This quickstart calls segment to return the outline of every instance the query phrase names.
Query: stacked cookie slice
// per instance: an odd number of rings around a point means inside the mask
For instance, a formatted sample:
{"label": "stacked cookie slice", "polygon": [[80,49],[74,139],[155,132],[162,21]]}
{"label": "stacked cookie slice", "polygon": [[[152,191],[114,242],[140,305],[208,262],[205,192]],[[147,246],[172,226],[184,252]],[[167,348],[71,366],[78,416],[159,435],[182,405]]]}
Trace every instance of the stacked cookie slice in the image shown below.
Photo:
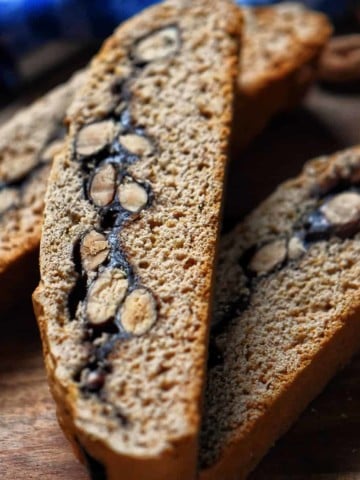
{"label": "stacked cookie slice", "polygon": [[245,478],[277,438],[285,432],[305,407],[323,388],[328,380],[360,349],[360,149],[356,147],[334,155],[310,161],[299,176],[282,185],[241,224],[221,240],[215,292],[215,303],[211,333],[208,375],[201,441],[202,478],[232,480]]}
{"label": "stacked cookie slice", "polygon": [[66,85],[57,88],[36,103],[19,113],[12,119],[1,127],[0,144],[0,284],[0,307],[1,311],[11,307],[16,299],[31,292],[37,281],[38,248],[41,234],[42,214],[47,181],[53,157],[61,147],[66,131],[64,124],[65,113],[73,97],[74,92],[83,81],[80,73]]}

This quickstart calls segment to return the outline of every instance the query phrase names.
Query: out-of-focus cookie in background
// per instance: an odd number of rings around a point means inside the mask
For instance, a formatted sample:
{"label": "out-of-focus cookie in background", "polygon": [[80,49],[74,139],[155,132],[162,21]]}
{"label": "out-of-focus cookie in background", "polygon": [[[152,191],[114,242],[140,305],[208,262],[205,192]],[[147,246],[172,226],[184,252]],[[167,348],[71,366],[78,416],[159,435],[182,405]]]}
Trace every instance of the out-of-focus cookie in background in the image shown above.
{"label": "out-of-focus cookie in background", "polygon": [[[302,2],[310,8],[320,10],[327,14],[333,21],[335,28],[335,35],[325,48],[319,66],[318,78],[327,86],[338,88],[345,87],[348,91],[350,86],[359,90],[360,72],[360,28],[360,0],[303,0]],[[259,6],[280,3],[276,0],[239,0],[239,3],[254,6]]]}
{"label": "out-of-focus cookie in background", "polygon": [[[100,42],[109,35],[119,23],[149,5],[157,2],[157,0],[131,0],[125,1],[109,0],[29,0],[0,1],[0,99],[3,103],[8,101],[25,85],[45,73],[62,65],[71,59],[74,66],[77,56],[90,58],[90,54],[97,50]],[[355,81],[360,75],[360,34],[332,41],[325,53],[321,73],[322,78],[328,82]],[[323,11],[329,15],[337,26],[338,31],[342,34],[342,25],[346,25],[346,29],[355,32],[360,23],[360,0],[302,0],[309,7]],[[275,0],[236,0],[240,5],[258,6],[279,3]],[[84,51],[89,51],[88,56],[84,55]]]}

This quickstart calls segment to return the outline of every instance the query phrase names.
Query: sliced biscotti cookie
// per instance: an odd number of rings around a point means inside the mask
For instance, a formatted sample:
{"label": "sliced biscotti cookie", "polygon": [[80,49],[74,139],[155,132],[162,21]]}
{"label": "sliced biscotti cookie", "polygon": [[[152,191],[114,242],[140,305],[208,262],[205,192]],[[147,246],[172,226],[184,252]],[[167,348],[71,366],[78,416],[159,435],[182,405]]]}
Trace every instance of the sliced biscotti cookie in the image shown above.
{"label": "sliced biscotti cookie", "polygon": [[[72,80],[21,112],[0,129],[0,180],[3,185],[0,195],[0,211],[9,210],[7,214],[1,214],[0,254],[0,280],[1,286],[0,309],[11,304],[18,294],[32,291],[37,279],[37,255],[41,228],[43,196],[49,166],[45,168],[43,154],[48,143],[63,136],[63,116],[76,90],[80,85],[83,75],[78,75],[77,80]],[[246,18],[241,53],[241,67],[238,79],[240,101],[237,106],[236,134],[234,138],[241,147],[246,146],[275,113],[288,107],[301,97],[300,92],[304,90],[304,76],[306,86],[313,80],[314,64],[330,32],[330,26],[323,15],[312,12],[297,4],[283,4],[271,7],[242,9]],[[33,207],[19,202],[20,176],[26,184],[26,174],[35,169],[38,173],[31,177],[38,183],[28,188],[37,197]],[[15,177],[17,190],[15,196],[10,179]]]}
{"label": "sliced biscotti cookie", "polygon": [[41,282],[33,298],[43,340],[45,359],[61,425],[78,453],[101,478],[134,480],[191,479],[195,477],[201,399],[206,368],[209,304],[233,101],[238,64],[238,48],[241,26],[241,12],[233,3],[221,0],[168,1],[144,12],[119,28],[92,63],[83,89],[77,96],[68,114],[69,134],[64,151],[56,158],[50,177],[46,201],[41,249]]}
{"label": "sliced biscotti cookie", "polygon": [[217,277],[215,311],[211,336],[208,380],[201,449],[202,479],[238,480],[245,478],[281,434],[285,432],[305,407],[360,346],[360,148],[354,148],[328,158],[324,157],[308,163],[299,177],[285,183],[241,224],[222,240]]}
{"label": "sliced biscotti cookie", "polygon": [[236,129],[237,133],[235,137],[238,147],[244,147],[261,131],[274,114],[292,107],[301,100],[306,90],[316,77],[318,59],[332,31],[330,23],[324,15],[307,9],[299,3],[288,2],[270,7],[244,8],[244,47],[241,51],[241,67],[238,80],[239,88],[239,102],[237,109],[239,116],[236,121]]}
{"label": "sliced biscotti cookie", "polygon": [[65,132],[63,125],[63,118],[76,90],[81,82],[82,75],[78,74],[66,84],[57,88],[31,106],[17,114],[0,128],[0,310],[9,307],[13,301],[26,293],[30,294],[38,281],[38,252],[41,230],[43,203],[47,180],[53,156],[58,149]]}

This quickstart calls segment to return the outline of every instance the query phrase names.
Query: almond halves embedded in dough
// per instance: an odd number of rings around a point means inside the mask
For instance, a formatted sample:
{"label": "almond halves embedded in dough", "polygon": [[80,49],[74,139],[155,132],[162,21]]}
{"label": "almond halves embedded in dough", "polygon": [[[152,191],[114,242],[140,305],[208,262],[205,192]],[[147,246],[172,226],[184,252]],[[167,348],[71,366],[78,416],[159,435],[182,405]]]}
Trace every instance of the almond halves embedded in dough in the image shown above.
{"label": "almond halves embedded in dough", "polygon": [[144,136],[132,133],[121,135],[119,137],[119,141],[122,146],[131,153],[141,156],[149,155],[153,150],[153,146],[151,142]]}
{"label": "almond halves embedded in dough", "polygon": [[118,189],[118,195],[119,201],[122,207],[127,210],[134,213],[139,211],[147,204],[148,200],[148,195],[144,187],[136,182],[132,181],[128,181],[121,184]]}
{"label": "almond halves embedded in dough", "polygon": [[131,292],[125,300],[121,308],[121,321],[122,325],[126,331],[135,335],[141,335],[147,332],[155,323],[157,318],[156,305],[153,295],[147,290],[142,287]]}
{"label": "almond halves embedded in dough", "polygon": [[287,254],[286,241],[282,239],[283,240],[277,240],[265,245],[258,250],[254,255],[251,260],[248,267],[252,271],[258,275],[263,275],[268,273],[285,260]]}
{"label": "almond halves embedded in dough", "polygon": [[134,51],[135,59],[141,63],[145,63],[164,58],[174,53],[179,49],[180,43],[180,38],[178,29],[174,26],[169,26],[156,31],[148,35],[139,41]]}
{"label": "almond halves embedded in dough", "polygon": [[333,225],[338,225],[340,226],[349,224],[360,220],[360,194],[350,191],[333,196],[330,200],[323,204],[320,209],[328,221]]}
{"label": "almond halves embedded in dough", "polygon": [[288,256],[290,260],[294,260],[298,258],[304,253],[306,252],[306,249],[303,243],[299,237],[295,236],[294,236],[289,240],[288,245]]}
{"label": "almond halves embedded in dough", "polygon": [[102,121],[87,125],[82,128],[78,134],[76,142],[76,151],[78,155],[85,156],[96,154],[112,141],[115,131],[115,124],[111,119]]}
{"label": "almond halves embedded in dough", "polygon": [[116,268],[111,270],[106,270],[101,273],[95,281],[89,291],[87,302],[86,311],[87,319],[90,324],[94,326],[100,326],[113,319],[118,308],[125,296],[128,288],[128,280],[122,270]]}
{"label": "almond halves embedded in dough", "polygon": [[95,230],[90,230],[83,238],[81,242],[80,251],[83,268],[87,271],[91,271],[96,269],[99,265],[105,261],[108,255],[110,249],[109,244],[104,234],[100,233]]}
{"label": "almond halves embedded in dough", "polygon": [[92,180],[89,194],[91,198],[95,205],[102,207],[107,205],[111,203],[114,197],[115,193],[116,172],[114,166],[110,164],[106,164],[101,166],[95,174]]}

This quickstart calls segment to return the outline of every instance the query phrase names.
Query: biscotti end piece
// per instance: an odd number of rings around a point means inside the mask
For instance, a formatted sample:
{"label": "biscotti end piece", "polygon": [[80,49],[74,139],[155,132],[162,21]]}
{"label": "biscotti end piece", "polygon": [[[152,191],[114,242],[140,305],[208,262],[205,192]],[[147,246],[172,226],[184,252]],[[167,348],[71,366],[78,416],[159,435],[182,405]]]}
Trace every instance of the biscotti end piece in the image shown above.
{"label": "biscotti end piece", "polygon": [[80,456],[103,478],[135,480],[193,479],[196,471],[200,408],[206,367],[209,305],[227,151],[238,62],[238,49],[241,30],[241,11],[231,2],[217,0],[168,1],[150,9],[122,26],[108,41],[93,62],[83,89],[77,96],[68,114],[69,132],[65,152],[56,158],[50,178],[46,201],[41,249],[41,283],[33,298],[43,340],[45,359],[61,425]]}
{"label": "biscotti end piece", "polygon": [[48,175],[53,157],[60,148],[62,139],[65,134],[63,123],[65,112],[82,80],[82,72],[63,85],[58,87],[29,107],[15,115],[12,119],[0,127],[0,311],[7,309],[22,296],[30,295],[38,281],[38,251],[41,231],[43,203]]}
{"label": "biscotti end piece", "polygon": [[241,67],[238,79],[239,93],[237,110],[239,117],[236,121],[238,133],[236,137],[237,148],[244,148],[261,131],[275,114],[293,107],[299,103],[310,85],[316,79],[318,59],[332,32],[331,24],[325,15],[307,9],[299,3],[286,2],[269,7],[244,8],[244,28],[243,39],[244,47],[240,54]]}
{"label": "biscotti end piece", "polygon": [[233,480],[246,477],[281,434],[285,432],[309,402],[318,394],[328,381],[350,358],[360,346],[360,148],[356,147],[329,157],[322,157],[308,163],[300,176],[285,183],[229,235],[224,238],[220,248],[220,259],[217,279],[214,321],[211,337],[210,360],[201,453],[202,479],[210,480],[214,479]]}

